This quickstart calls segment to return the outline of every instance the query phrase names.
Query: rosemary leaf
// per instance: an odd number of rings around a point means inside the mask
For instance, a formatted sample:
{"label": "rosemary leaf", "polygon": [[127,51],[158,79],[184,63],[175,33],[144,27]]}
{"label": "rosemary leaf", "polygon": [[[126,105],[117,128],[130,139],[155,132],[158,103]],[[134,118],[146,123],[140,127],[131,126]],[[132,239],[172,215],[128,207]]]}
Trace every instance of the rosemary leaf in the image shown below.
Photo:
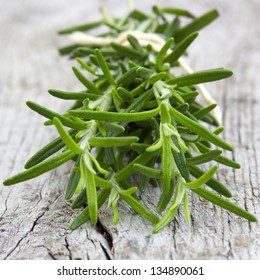
{"label": "rosemary leaf", "polygon": [[174,193],[175,185],[174,183],[174,179],[172,179],[170,186],[169,192],[168,192],[166,196],[164,193],[162,193],[159,199],[156,209],[157,213],[160,213],[165,210],[167,206],[171,200]]}
{"label": "rosemary leaf", "polygon": [[[74,230],[79,227],[83,224],[87,222],[90,218],[89,210],[89,206],[88,206],[76,217],[70,225],[69,228],[70,230]],[[110,190],[106,189],[102,189],[99,193],[97,197],[97,198],[98,209],[104,204],[108,197],[110,192]]]}
{"label": "rosemary leaf", "polygon": [[172,52],[166,57],[165,56],[164,62],[167,62],[171,64],[172,65],[175,63],[186,50],[197,37],[198,36],[198,32],[195,32],[184,38],[180,43],[176,45]]}
{"label": "rosemary leaf", "polygon": [[179,18],[180,17],[176,17],[168,24],[167,25],[164,31],[162,32],[166,35],[165,36],[167,39],[173,37],[180,27],[181,22]]}
{"label": "rosemary leaf", "polygon": [[97,197],[95,181],[94,176],[94,174],[90,171],[88,166],[86,166],[86,161],[85,161],[83,156],[82,155],[80,165],[81,169],[80,170],[83,177],[85,181],[86,185],[86,189],[87,199],[89,210],[89,214],[92,224],[96,224],[98,219],[97,211],[98,209]]}
{"label": "rosemary leaf", "polygon": [[120,194],[123,200],[128,204],[139,214],[149,221],[155,224],[160,220],[147,208],[136,199],[133,197],[129,195],[126,195],[122,193]]}
{"label": "rosemary leaf", "polygon": [[34,111],[47,118],[52,120],[55,117],[59,119],[63,125],[75,129],[83,129],[86,127],[80,123],[75,122],[70,119],[59,114],[44,107],[36,103],[29,101],[26,102],[26,103],[28,107],[32,109]]}
{"label": "rosemary leaf", "polygon": [[72,67],[72,69],[74,73],[78,79],[83,85],[89,89],[89,91],[95,94],[102,95],[102,92],[91,82],[75,67]]}
{"label": "rosemary leaf", "polygon": [[240,207],[228,201],[209,191],[201,187],[194,189],[191,190],[200,196],[216,205],[217,205],[237,215],[245,218],[249,220],[254,222],[257,221],[256,217],[243,209]]}
{"label": "rosemary leaf", "polygon": [[138,67],[137,65],[136,67],[134,67],[129,70],[121,76],[119,77],[117,81],[117,85],[123,86],[127,86],[132,83],[135,79],[137,75],[136,72],[136,71]]}
{"label": "rosemary leaf", "polygon": [[109,189],[112,185],[113,184],[109,181],[104,179],[97,176],[95,176],[95,182],[97,186],[102,188]]}
{"label": "rosemary leaf", "polygon": [[194,116],[199,120],[201,119],[207,114],[215,108],[217,107],[217,104],[210,104],[210,105],[205,107],[194,113]]}
{"label": "rosemary leaf", "polygon": [[95,54],[97,58],[99,65],[100,66],[102,70],[104,75],[108,81],[111,85],[115,85],[115,81],[113,76],[112,75],[106,62],[100,50],[98,49],[96,49],[95,52]]}
{"label": "rosemary leaf", "polygon": [[153,85],[158,81],[163,80],[167,77],[167,73],[165,72],[161,72],[156,74],[155,74],[149,77],[149,78],[148,82]]}
{"label": "rosemary leaf", "polygon": [[142,174],[150,178],[155,178],[160,179],[162,176],[162,172],[159,170],[152,168],[139,164],[134,164],[133,167],[135,171],[137,171]]}
{"label": "rosemary leaf", "polygon": [[[55,153],[64,147],[65,147],[65,143],[63,142],[61,137],[58,137],[42,148],[32,156],[31,156],[25,164],[23,168],[28,169],[36,165]],[[68,133],[73,137],[76,135],[77,131],[73,130],[69,130]]]}
{"label": "rosemary leaf", "polygon": [[216,19],[219,15],[219,14],[216,10],[212,10],[197,18],[190,23],[180,29],[176,32],[175,37],[176,42],[178,42],[182,40],[190,34],[197,31],[206,26]]}
{"label": "rosemary leaf", "polygon": [[96,137],[90,138],[88,142],[89,142],[90,146],[101,147],[116,147],[130,145],[133,143],[134,143],[138,142],[139,138],[138,137],[130,136],[128,137]]}
{"label": "rosemary leaf", "polygon": [[128,57],[134,59],[143,59],[145,56],[145,54],[141,53],[138,51],[132,48],[127,47],[116,43],[111,43],[111,47],[114,49],[123,56],[126,57]]}
{"label": "rosemary leaf", "polygon": [[173,38],[170,38],[164,45],[158,53],[156,59],[156,65],[159,70],[162,67],[165,56],[167,52],[170,48],[174,40]]}
{"label": "rosemary leaf", "polygon": [[218,167],[217,166],[213,166],[213,167],[202,175],[201,177],[194,181],[186,183],[186,186],[191,189],[193,189],[197,188],[201,186],[210,180],[214,175]]}
{"label": "rosemary leaf", "polygon": [[[224,165],[229,166],[233,168],[239,169],[240,168],[240,164],[239,163],[228,158],[223,156],[219,156],[214,159],[215,161]],[[210,149],[206,147],[206,146],[201,143],[197,142],[196,145],[198,148],[202,153],[206,153],[210,151]]]}
{"label": "rosemary leaf", "polygon": [[86,190],[86,188],[84,187],[74,200],[71,206],[72,209],[76,209],[81,207],[85,205],[86,205],[87,201]]}
{"label": "rosemary leaf", "polygon": [[5,180],[3,183],[6,186],[19,183],[36,177],[53,169],[61,165],[71,159],[76,155],[72,152],[68,150],[66,150],[60,154],[44,161],[32,167]]}
{"label": "rosemary leaf", "polygon": [[148,144],[138,143],[133,143],[132,145],[131,143],[131,148],[139,154],[143,153],[149,146]]}
{"label": "rosemary leaf", "polygon": [[[95,75],[95,70],[91,67],[85,62],[81,59],[78,57],[76,57],[76,61],[86,70],[93,75]],[[80,52],[82,52],[82,48],[81,48],[77,50]]]}
{"label": "rosemary leaf", "polygon": [[179,77],[173,78],[166,82],[170,85],[176,85],[179,87],[194,85],[202,83],[206,83],[208,82],[215,81],[227,78],[233,75],[233,72],[229,70],[219,68],[213,69],[195,72],[196,73],[184,75]]}
{"label": "rosemary leaf", "polygon": [[122,126],[118,124],[110,122],[102,122],[103,127],[108,131],[112,132],[113,133],[119,134],[124,132],[125,130],[126,129]]}
{"label": "rosemary leaf", "polygon": [[173,7],[165,7],[161,8],[161,10],[163,13],[176,15],[178,16],[182,16],[191,18],[195,18],[195,16],[187,10]]}
{"label": "rosemary leaf", "polygon": [[93,94],[86,91],[76,92],[69,92],[53,89],[49,89],[48,92],[53,96],[61,99],[68,100],[83,100],[87,98],[91,100],[95,100],[99,97],[95,94]]}
{"label": "rosemary leaf", "polygon": [[144,67],[138,67],[136,71],[137,76],[140,77],[144,79],[150,79],[148,78],[154,74],[154,72],[153,71]]}
{"label": "rosemary leaf", "polygon": [[97,27],[101,25],[102,23],[103,25],[103,20],[99,21],[95,21],[90,23],[87,23],[70,27],[68,28],[62,29],[57,33],[61,35],[72,33],[76,31],[86,31]]}
{"label": "rosemary leaf", "polygon": [[217,135],[213,133],[205,127],[198,123],[190,119],[176,110],[174,108],[170,107],[170,111],[175,120],[195,133],[196,133],[207,140],[220,147],[224,149],[232,151],[233,147],[225,141],[217,136]]}
{"label": "rosemary leaf", "polygon": [[70,150],[76,154],[79,154],[83,152],[83,151],[73,139],[70,135],[64,128],[58,118],[55,117],[53,120],[54,124],[56,127],[59,134],[63,141],[67,146]]}
{"label": "rosemary leaf", "polygon": [[85,119],[94,120],[108,121],[115,122],[133,122],[145,120],[149,119],[157,115],[159,111],[159,107],[155,109],[138,113],[122,113],[106,112],[102,111],[82,110],[72,110],[68,112],[73,116]]}
{"label": "rosemary leaf", "polygon": [[65,46],[58,49],[60,54],[62,55],[66,55],[70,53],[74,50],[75,50],[79,47],[81,46],[78,44],[70,44],[72,45]]}
{"label": "rosemary leaf", "polygon": [[223,151],[217,150],[210,150],[210,151],[201,155],[194,157],[185,159],[188,166],[197,165],[199,165],[213,160],[217,158],[222,152]]}
{"label": "rosemary leaf", "polygon": [[187,222],[190,222],[190,218],[189,207],[189,203],[188,196],[187,192],[185,192],[183,202],[184,206],[184,210],[185,218]]}
{"label": "rosemary leaf", "polygon": [[[228,188],[216,179],[212,177],[212,178],[205,183],[207,185],[214,190],[220,194],[221,194],[227,197],[232,197],[232,194]],[[190,166],[189,169],[190,172],[193,177],[198,178],[204,174],[205,174],[205,172],[199,168],[195,166]]]}
{"label": "rosemary leaf", "polygon": [[127,39],[130,44],[133,48],[134,49],[140,52],[142,52],[142,48],[138,41],[135,37],[130,34],[127,36]]}
{"label": "rosemary leaf", "polygon": [[181,152],[172,151],[174,159],[174,161],[177,166],[178,170],[182,176],[186,181],[189,181],[189,169],[187,168],[186,159],[186,158],[183,151],[180,148],[176,136],[175,138],[173,135],[172,140],[174,144],[180,151]]}
{"label": "rosemary leaf", "polygon": [[158,151],[153,151],[155,152],[144,152],[138,156],[132,161],[127,165],[120,170],[120,171],[116,173],[114,177],[116,181],[121,181],[125,179],[134,173],[134,164],[145,164],[150,160],[156,155],[158,154]]}
{"label": "rosemary leaf", "polygon": [[133,98],[129,91],[128,91],[125,89],[121,87],[118,87],[117,90],[117,92],[122,99],[125,100],[132,100]]}
{"label": "rosemary leaf", "polygon": [[80,175],[76,168],[79,168],[80,158],[80,156],[78,156],[77,160],[73,169],[70,175],[66,189],[65,198],[66,200],[70,200],[74,194],[75,192],[80,179]]}
{"label": "rosemary leaf", "polygon": [[154,234],[159,232],[164,228],[171,222],[175,215],[178,209],[178,207],[174,207],[176,208],[169,208],[169,209],[162,219],[157,223],[153,229],[153,231],[152,231]]}
{"label": "rosemary leaf", "polygon": [[131,17],[136,19],[140,21],[147,20],[145,19],[149,18],[149,16],[143,12],[139,10],[135,9],[128,15]]}
{"label": "rosemary leaf", "polygon": [[162,140],[162,153],[161,157],[162,167],[162,186],[163,192],[166,196],[167,195],[170,189],[171,180],[172,174],[172,158],[170,140],[170,136],[164,136]]}

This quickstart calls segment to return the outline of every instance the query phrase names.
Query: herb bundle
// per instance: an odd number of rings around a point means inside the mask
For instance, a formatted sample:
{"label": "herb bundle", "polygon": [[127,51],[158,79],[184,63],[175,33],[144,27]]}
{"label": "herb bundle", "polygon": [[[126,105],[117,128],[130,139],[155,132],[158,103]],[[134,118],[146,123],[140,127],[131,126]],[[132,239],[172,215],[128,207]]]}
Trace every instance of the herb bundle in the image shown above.
{"label": "herb bundle", "polygon": [[[119,216],[117,205],[119,199],[123,200],[144,218],[155,224],[153,233],[157,233],[172,221],[182,203],[186,219],[190,220],[188,195],[190,191],[211,202],[233,213],[252,221],[257,221],[254,216],[223,197],[232,197],[229,189],[214,177],[218,166],[214,165],[206,171],[198,166],[214,161],[233,168],[241,168],[238,163],[222,155],[223,150],[233,151],[233,147],[219,136],[224,128],[219,127],[212,131],[208,129],[208,125],[217,126],[221,123],[217,105],[201,84],[226,78],[232,75],[231,71],[222,68],[193,72],[181,56],[186,55],[187,49],[198,35],[197,31],[209,24],[219,15],[215,9],[197,18],[187,11],[175,8],[160,8],[154,5],[152,15],[148,15],[138,10],[131,10],[124,18],[113,18],[104,11],[102,20],[61,30],[59,34],[70,34],[74,44],[60,48],[60,53],[76,60],[80,66],[71,68],[84,89],[79,92],[72,92],[50,89],[48,93],[58,98],[75,101],[74,106],[63,115],[28,100],[27,105],[34,111],[47,118],[45,125],[55,125],[59,136],[40,150],[26,162],[24,171],[5,180],[3,185],[11,185],[31,179],[55,168],[70,160],[75,162],[69,178],[65,195],[66,200],[73,199],[72,208],[86,207],[71,224],[70,229],[74,230],[89,220],[95,225],[98,220],[98,212],[100,207],[107,202],[113,208],[115,224]],[[140,193],[153,192],[153,187],[161,188],[156,209],[148,209],[139,198]],[[96,36],[91,36],[81,32],[100,27],[105,25],[108,30]],[[208,106],[204,107],[196,100],[200,93],[208,102]],[[189,73],[182,75],[176,75],[174,70],[181,67]],[[137,187],[132,186],[132,176],[138,177],[139,183]],[[189,18],[189,23],[185,25],[181,24],[181,17]]]}

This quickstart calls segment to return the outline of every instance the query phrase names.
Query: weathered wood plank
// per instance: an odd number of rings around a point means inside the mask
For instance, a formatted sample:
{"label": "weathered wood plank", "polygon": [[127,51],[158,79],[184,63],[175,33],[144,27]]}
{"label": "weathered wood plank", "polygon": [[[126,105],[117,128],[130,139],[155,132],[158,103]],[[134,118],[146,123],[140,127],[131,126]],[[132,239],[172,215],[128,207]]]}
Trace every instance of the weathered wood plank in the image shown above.
{"label": "weathered wood plank", "polygon": [[[171,259],[260,259],[260,234],[259,223],[249,223],[207,203],[194,195],[190,195],[192,219],[191,223],[187,224],[181,212],[173,223],[160,234],[151,235],[152,226],[130,210],[122,201],[120,205],[120,220],[117,226],[112,225],[112,211],[102,208],[99,225],[95,227],[88,224],[73,232],[68,231],[68,224],[77,214],[64,199],[64,187],[69,174],[70,164],[66,164],[58,169],[33,180],[10,187],[0,186],[0,259]],[[47,95],[47,88],[63,88],[69,90],[77,90],[81,87],[76,81],[69,66],[74,63],[58,56],[56,48],[66,42],[66,38],[59,38],[55,33],[59,28],[84,21],[98,19],[98,7],[105,5],[116,14],[127,9],[123,1],[77,1],[77,5],[71,6],[71,0],[37,2],[32,0],[22,1],[0,2],[0,24],[5,27],[0,30],[1,43],[0,48],[0,125],[1,129],[0,150],[2,156],[0,161],[1,181],[11,174],[20,171],[27,158],[56,134],[52,128],[44,128],[42,124],[43,118],[35,115],[26,108],[25,101],[29,99],[44,104],[61,111],[68,106]],[[231,79],[208,86],[223,110],[223,120],[226,128],[224,133],[225,139],[234,144],[236,149],[232,156],[242,164],[243,168],[235,171],[221,166],[218,175],[221,180],[229,185],[234,194],[234,201],[260,217],[259,196],[260,152],[260,100],[258,67],[260,38],[260,29],[257,23],[260,1],[236,1],[236,5],[230,1],[221,0],[216,3],[211,1],[176,1],[172,5],[191,8],[196,15],[216,6],[222,15],[216,23],[201,33],[195,44],[191,48],[189,61],[195,70],[224,66],[234,70],[235,76]],[[143,196],[144,202],[153,208],[157,200],[157,191]],[[142,9],[149,10],[146,1],[137,4]],[[169,1],[157,1],[167,6]]]}

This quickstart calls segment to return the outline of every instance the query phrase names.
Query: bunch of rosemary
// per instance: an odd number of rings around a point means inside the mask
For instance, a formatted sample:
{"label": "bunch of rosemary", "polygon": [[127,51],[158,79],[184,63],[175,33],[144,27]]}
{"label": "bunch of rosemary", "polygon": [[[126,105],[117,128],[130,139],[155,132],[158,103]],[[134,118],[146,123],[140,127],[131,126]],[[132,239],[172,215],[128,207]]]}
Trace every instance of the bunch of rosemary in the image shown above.
{"label": "bunch of rosemary", "polygon": [[[182,203],[186,220],[190,220],[188,197],[190,191],[219,206],[251,221],[257,221],[253,215],[222,197],[231,197],[230,191],[214,177],[218,165],[212,166],[207,172],[197,166],[213,161],[235,168],[241,167],[238,163],[221,155],[222,149],[232,151],[232,146],[218,136],[225,128],[219,127],[213,132],[200,122],[215,126],[219,126],[220,116],[213,99],[201,84],[226,78],[232,75],[231,71],[221,68],[202,71],[194,73],[181,57],[198,35],[197,31],[212,22],[219,14],[214,10],[196,18],[186,10],[171,8],[161,8],[154,6],[152,15],[148,15],[138,10],[132,10],[125,18],[114,18],[105,13],[102,20],[69,28],[58,32],[62,34],[74,33],[70,36],[75,44],[60,49],[60,54],[68,54],[78,62],[82,69],[73,66],[73,72],[85,90],[78,92],[69,92],[53,89],[48,90],[51,95],[63,99],[76,101],[72,108],[63,115],[30,101],[26,103],[31,109],[48,119],[44,125],[54,125],[57,129],[59,136],[31,157],[24,166],[26,170],[4,181],[5,185],[15,184],[30,179],[55,168],[72,159],[75,163],[69,178],[65,196],[66,200],[74,198],[72,208],[87,206],[70,225],[70,229],[75,229],[90,219],[93,224],[97,224],[99,208],[108,200],[108,206],[112,206],[114,213],[114,224],[118,221],[117,203],[120,198],[124,201],[143,217],[155,224],[153,233],[157,233],[172,221]],[[160,218],[144,205],[139,199],[140,192],[154,192],[151,186],[160,188],[161,192],[156,209],[157,213],[164,213]],[[81,32],[99,27],[108,26],[108,32],[95,36],[90,36]],[[208,102],[208,106],[204,107],[195,100],[200,92]],[[139,187],[131,187],[131,177],[134,173],[139,179]],[[175,69],[181,67],[189,73],[176,77]],[[183,26],[180,20],[183,16],[189,18],[190,22]],[[210,191],[204,184],[215,191]]]}

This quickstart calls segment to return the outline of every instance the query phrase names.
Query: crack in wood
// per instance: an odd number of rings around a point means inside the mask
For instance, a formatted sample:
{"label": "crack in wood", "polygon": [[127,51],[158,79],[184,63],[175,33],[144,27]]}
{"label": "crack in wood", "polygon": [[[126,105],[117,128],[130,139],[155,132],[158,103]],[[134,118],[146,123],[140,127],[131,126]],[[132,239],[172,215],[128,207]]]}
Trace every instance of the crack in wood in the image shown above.
{"label": "crack in wood", "polygon": [[97,230],[104,238],[106,240],[109,247],[110,251],[112,251],[113,245],[113,237],[109,231],[104,227],[100,220],[99,219],[96,225]]}
{"label": "crack in wood", "polygon": [[7,195],[4,202],[5,208],[3,212],[0,217],[0,222],[2,220],[4,216],[7,211],[8,208],[7,205],[8,200],[12,191],[13,190],[10,190]]}
{"label": "crack in wood", "polygon": [[69,260],[72,260],[72,253],[69,246],[68,238],[66,235],[64,241],[65,239],[65,246],[69,253]]}
{"label": "crack in wood", "polygon": [[33,231],[39,220],[45,213],[44,211],[43,213],[39,215],[33,223],[32,227],[31,228],[23,237],[19,239],[15,246],[11,249],[3,259],[5,260],[9,258],[12,253],[16,250],[24,239],[27,238],[28,235],[33,232]]}
{"label": "crack in wood", "polygon": [[111,252],[106,249],[104,245],[100,242],[100,246],[103,251],[105,256],[107,260],[111,260],[111,257],[110,256]]}

